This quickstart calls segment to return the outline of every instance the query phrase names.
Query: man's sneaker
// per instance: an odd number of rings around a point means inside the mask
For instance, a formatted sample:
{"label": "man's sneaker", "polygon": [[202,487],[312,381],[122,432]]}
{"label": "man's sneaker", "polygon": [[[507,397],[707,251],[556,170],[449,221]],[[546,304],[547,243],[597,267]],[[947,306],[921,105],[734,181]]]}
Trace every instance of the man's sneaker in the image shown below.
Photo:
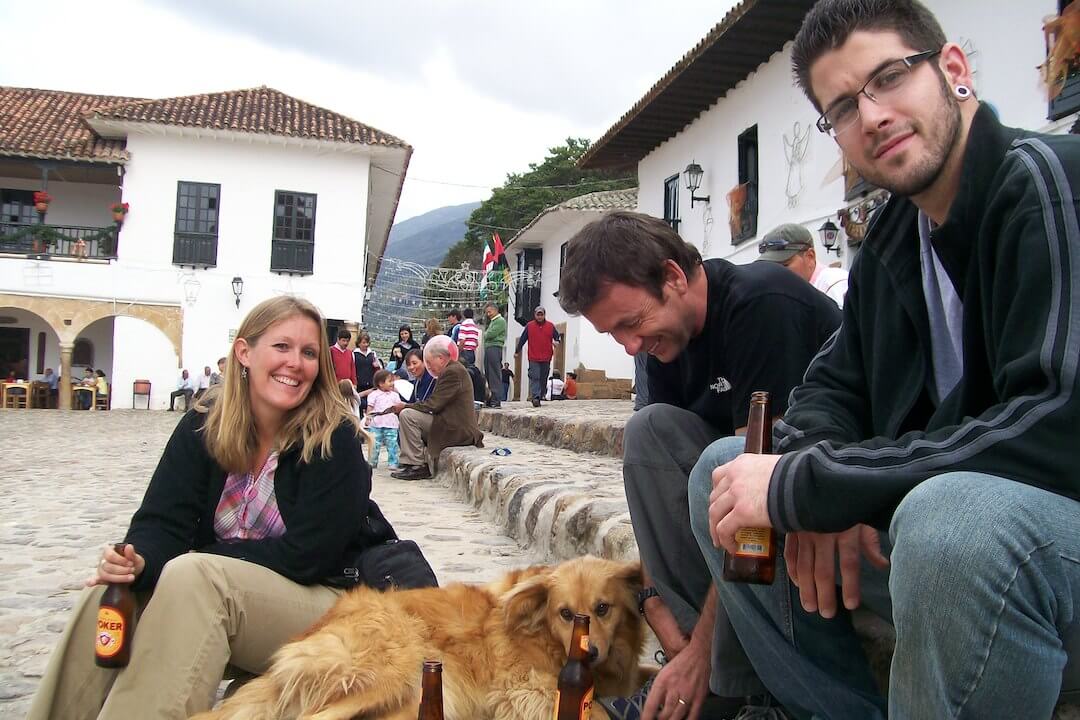
{"label": "man's sneaker", "polygon": [[641,688],[633,694],[627,697],[617,697],[601,698],[597,700],[612,720],[638,720],[642,715],[648,693],[655,679],[655,676],[649,678]]}

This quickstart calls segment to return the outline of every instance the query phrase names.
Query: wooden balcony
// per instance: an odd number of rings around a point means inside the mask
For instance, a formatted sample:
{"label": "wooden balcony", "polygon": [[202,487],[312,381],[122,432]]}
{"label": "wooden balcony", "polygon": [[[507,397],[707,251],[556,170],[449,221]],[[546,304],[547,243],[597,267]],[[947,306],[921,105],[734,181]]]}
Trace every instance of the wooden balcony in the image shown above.
{"label": "wooden balcony", "polygon": [[119,226],[113,225],[106,227],[67,226],[47,224],[0,222],[0,253],[20,254],[42,258],[61,257],[80,259],[112,260],[117,258],[118,236]]}

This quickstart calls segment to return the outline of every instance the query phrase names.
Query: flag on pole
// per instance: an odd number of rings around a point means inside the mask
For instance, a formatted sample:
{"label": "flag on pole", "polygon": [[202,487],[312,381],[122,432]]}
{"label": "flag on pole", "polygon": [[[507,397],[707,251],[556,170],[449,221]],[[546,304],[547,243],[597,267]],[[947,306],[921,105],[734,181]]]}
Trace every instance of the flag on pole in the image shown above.
{"label": "flag on pole", "polygon": [[509,271],[505,259],[505,251],[499,235],[496,231],[492,236],[491,243],[485,242],[483,253],[482,268],[484,273],[480,283],[480,291],[481,297],[486,297],[486,288],[490,274],[501,264],[504,268],[503,279],[508,285],[509,277]]}

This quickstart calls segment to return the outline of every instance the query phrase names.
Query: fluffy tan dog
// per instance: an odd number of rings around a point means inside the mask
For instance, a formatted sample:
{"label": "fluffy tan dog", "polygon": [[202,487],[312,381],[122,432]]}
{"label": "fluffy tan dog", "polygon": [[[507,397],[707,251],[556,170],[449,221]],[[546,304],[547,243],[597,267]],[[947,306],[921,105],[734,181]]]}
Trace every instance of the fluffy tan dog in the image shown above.
{"label": "fluffy tan dog", "polygon": [[[273,719],[349,720],[353,718],[413,720],[419,713],[421,664],[426,658],[442,661],[446,720],[551,720],[558,673],[566,662],[575,612],[591,615],[590,640],[597,653],[593,668],[597,696],[626,695],[638,687],[638,660],[643,644],[643,629],[634,598],[640,586],[640,565],[583,557],[552,567],[540,566],[514,571],[487,585],[452,584],[444,588],[384,592],[361,588],[344,595],[319,622],[302,637],[280,648],[266,674],[247,684],[217,710],[196,716],[200,720],[264,720]],[[594,717],[607,718],[603,710],[594,704]]]}

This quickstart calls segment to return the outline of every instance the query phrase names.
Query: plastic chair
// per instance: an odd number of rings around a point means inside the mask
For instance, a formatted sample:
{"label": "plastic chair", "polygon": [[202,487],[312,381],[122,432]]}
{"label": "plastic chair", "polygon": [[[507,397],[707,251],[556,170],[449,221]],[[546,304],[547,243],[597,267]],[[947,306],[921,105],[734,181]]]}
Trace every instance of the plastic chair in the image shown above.
{"label": "plastic chair", "polygon": [[[136,379],[133,383],[133,388],[132,409],[136,408],[135,407],[136,396],[142,395],[146,395],[146,409],[150,410],[151,394],[151,381],[147,379]],[[110,400],[111,398],[111,384],[110,386]]]}

